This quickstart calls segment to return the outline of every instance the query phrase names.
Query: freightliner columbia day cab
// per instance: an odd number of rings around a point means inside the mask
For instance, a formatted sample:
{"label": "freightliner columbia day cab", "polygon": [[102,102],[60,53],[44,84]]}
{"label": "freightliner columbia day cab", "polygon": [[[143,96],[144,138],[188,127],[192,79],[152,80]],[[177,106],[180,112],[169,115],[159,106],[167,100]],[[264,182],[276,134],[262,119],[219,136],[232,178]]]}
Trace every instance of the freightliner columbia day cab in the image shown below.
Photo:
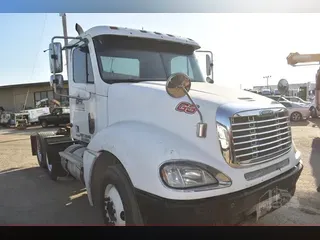
{"label": "freightliner columbia day cab", "polygon": [[52,75],[50,82],[55,91],[63,86],[63,70],[62,51],[67,50],[68,77],[70,108],[70,123],[67,128],[55,132],[37,133],[31,135],[32,154],[36,155],[40,166],[46,169],[52,179],[56,181],[60,177],[71,176],[85,184],[90,204],[99,208],[106,224],[117,225],[168,224],[196,224],[239,223],[251,215],[261,216],[284,204],[294,195],[297,181],[303,168],[299,152],[294,145],[286,109],[277,102],[254,93],[220,87],[212,83],[212,54],[207,53],[207,79],[202,74],[194,54],[201,48],[194,40],[166,34],[117,27],[99,26],[83,31],[80,25],[75,25],[80,36],[67,38],[72,41],[63,47],[58,40],[65,37],[53,37],[49,47],[50,66]]}

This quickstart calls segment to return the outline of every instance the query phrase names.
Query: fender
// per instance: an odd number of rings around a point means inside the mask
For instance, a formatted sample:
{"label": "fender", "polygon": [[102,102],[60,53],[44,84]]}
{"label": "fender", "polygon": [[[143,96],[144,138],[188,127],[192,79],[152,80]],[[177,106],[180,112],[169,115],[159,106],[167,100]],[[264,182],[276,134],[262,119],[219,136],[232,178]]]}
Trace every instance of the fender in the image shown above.
{"label": "fender", "polygon": [[[90,152],[99,153],[97,152],[106,151],[111,153],[118,158],[126,170],[134,187],[152,194],[169,199],[198,199],[215,195],[226,193],[231,190],[220,189],[201,192],[181,191],[174,190],[164,186],[160,178],[159,172],[159,168],[162,163],[174,159],[181,159],[197,161],[209,165],[213,165],[209,163],[214,163],[214,167],[221,171],[229,167],[221,161],[217,161],[195,146],[178,136],[154,125],[146,123],[131,121],[122,122],[116,123],[104,129],[95,135],[87,147],[88,151],[84,156],[84,164],[88,166],[85,170],[85,180],[88,192],[89,200],[90,198],[90,183],[92,167],[96,158]],[[90,164],[85,163],[90,162]]]}

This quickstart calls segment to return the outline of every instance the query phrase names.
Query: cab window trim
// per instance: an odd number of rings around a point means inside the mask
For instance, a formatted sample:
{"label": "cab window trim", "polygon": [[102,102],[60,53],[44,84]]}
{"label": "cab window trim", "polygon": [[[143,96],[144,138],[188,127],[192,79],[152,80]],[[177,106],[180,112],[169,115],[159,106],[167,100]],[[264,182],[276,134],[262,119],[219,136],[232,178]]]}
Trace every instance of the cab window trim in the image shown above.
{"label": "cab window trim", "polygon": [[[89,46],[88,45],[86,46],[82,46],[88,48],[88,53],[85,54],[85,72],[86,74],[85,78],[85,82],[79,82],[75,81],[75,66],[74,59],[75,51],[80,49],[81,47],[81,46],[73,48],[72,51],[72,74],[73,74],[72,78],[74,83],[79,84],[94,84],[93,69],[92,63],[91,59]],[[88,65],[91,64],[92,73],[93,81],[89,81],[89,77]],[[88,59],[90,60],[88,63]]]}

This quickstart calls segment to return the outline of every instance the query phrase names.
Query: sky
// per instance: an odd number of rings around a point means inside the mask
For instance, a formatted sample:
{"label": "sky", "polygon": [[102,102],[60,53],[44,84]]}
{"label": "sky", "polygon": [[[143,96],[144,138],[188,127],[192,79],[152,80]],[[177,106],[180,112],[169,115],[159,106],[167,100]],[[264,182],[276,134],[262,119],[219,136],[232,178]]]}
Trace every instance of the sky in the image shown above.
{"label": "sky", "polygon": [[[287,65],[286,58],[290,52],[309,53],[320,53],[320,44],[319,40],[320,34],[317,30],[320,18],[320,14],[297,14],[265,13],[247,14],[241,13],[213,14],[179,14],[171,13],[166,14],[158,13],[130,14],[126,13],[122,14],[111,13],[105,14],[67,14],[67,21],[68,35],[73,36],[77,35],[74,27],[77,22],[85,30],[98,25],[107,25],[141,29],[177,35],[193,39],[201,45],[201,49],[213,51],[214,58],[214,76],[215,84],[239,88],[251,88],[256,85],[266,85],[266,80],[262,77],[270,74],[269,84],[276,84],[282,77],[292,83],[314,82],[318,66],[294,67]],[[25,14],[0,14],[0,29],[3,35],[0,39],[1,52],[0,65],[0,86],[13,84],[49,81],[50,76],[48,52],[42,52],[47,49],[52,37],[63,34],[61,19],[58,13],[54,14],[38,13],[27,13]],[[199,56],[199,61],[203,70],[205,69],[203,56]]]}

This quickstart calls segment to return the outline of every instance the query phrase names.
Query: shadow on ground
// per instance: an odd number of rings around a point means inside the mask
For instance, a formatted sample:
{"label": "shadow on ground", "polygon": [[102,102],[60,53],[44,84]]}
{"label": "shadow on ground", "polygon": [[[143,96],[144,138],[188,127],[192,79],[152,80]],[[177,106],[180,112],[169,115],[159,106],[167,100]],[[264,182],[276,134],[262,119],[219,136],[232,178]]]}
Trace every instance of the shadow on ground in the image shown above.
{"label": "shadow on ground", "polygon": [[312,122],[312,127],[316,127],[320,128],[320,119],[318,118],[312,118],[308,121],[310,121],[311,124]]}
{"label": "shadow on ground", "polygon": [[301,121],[295,122],[290,121],[292,122],[290,122],[291,124],[291,126],[305,126],[316,127],[320,128],[320,119],[318,118],[309,118],[309,119]]}
{"label": "shadow on ground", "polygon": [[302,120],[304,121],[292,122],[293,121],[290,122],[291,126],[308,126],[310,124],[309,120]]}
{"label": "shadow on ground", "polygon": [[18,170],[20,169],[9,169],[0,173],[0,190],[1,194],[0,209],[0,224],[64,224],[68,225],[72,224],[102,224],[101,213],[94,208],[90,206],[87,197],[84,187],[77,181],[70,179],[61,179],[56,182],[52,181],[48,176],[45,170],[39,167]]}

